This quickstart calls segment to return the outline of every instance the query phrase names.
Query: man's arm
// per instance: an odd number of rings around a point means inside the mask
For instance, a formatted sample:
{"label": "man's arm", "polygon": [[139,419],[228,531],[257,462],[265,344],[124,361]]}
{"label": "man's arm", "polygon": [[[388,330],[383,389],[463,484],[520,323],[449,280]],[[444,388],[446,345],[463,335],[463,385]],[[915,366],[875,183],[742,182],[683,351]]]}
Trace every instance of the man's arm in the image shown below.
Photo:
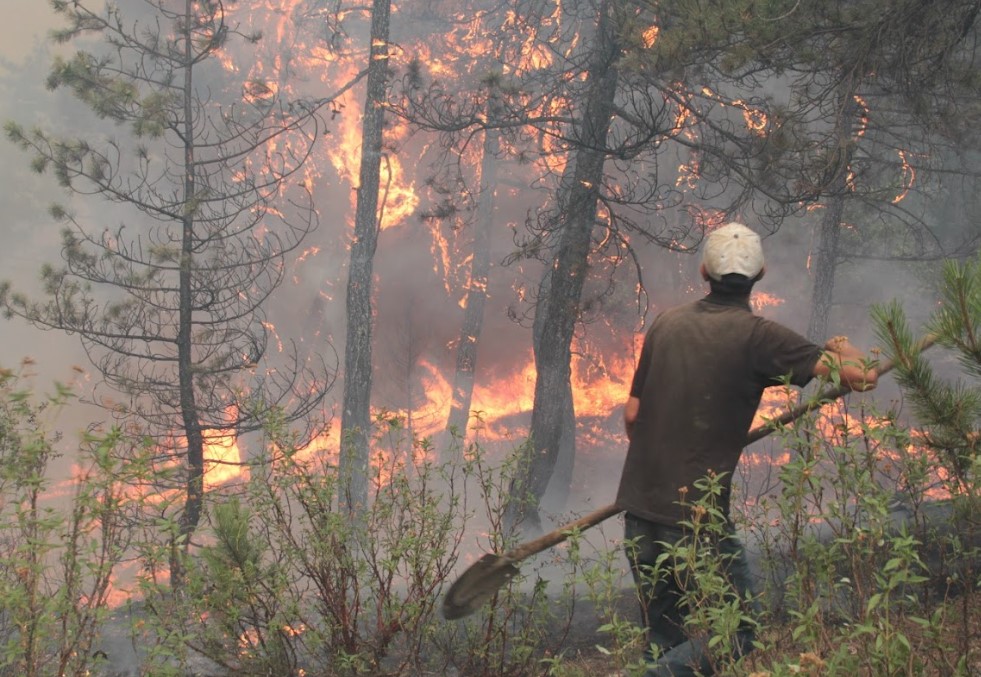
{"label": "man's arm", "polygon": [[639,398],[631,396],[627,401],[624,410],[624,419],[625,429],[628,439],[632,439],[633,429],[639,413],[640,406],[640,402]]}
{"label": "man's arm", "polygon": [[837,336],[828,340],[825,344],[821,355],[814,367],[814,375],[818,377],[827,378],[835,369],[839,375],[841,383],[852,390],[859,391],[871,390],[876,387],[878,376],[876,369],[872,365],[872,360],[854,345],[844,336]]}

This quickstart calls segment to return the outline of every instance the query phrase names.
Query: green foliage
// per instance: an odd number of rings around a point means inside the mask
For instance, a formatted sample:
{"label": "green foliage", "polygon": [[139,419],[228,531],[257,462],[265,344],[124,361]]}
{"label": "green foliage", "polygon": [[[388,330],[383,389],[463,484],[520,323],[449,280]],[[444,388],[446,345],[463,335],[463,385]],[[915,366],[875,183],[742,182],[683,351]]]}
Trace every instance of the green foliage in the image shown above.
{"label": "green foliage", "polygon": [[[564,644],[573,612],[588,601],[596,616],[596,649],[608,664],[631,675],[642,674],[643,632],[633,613],[625,614],[622,552],[596,531],[601,544],[592,552],[584,534],[572,533],[563,551],[522,564],[523,572],[472,616],[449,624],[438,619],[438,602],[456,570],[463,544],[479,538],[480,549],[500,552],[514,545],[502,530],[506,494],[520,454],[494,465],[475,442],[460,465],[434,466],[427,442],[408,440],[398,418],[382,414],[377,421],[370,507],[357,516],[340,507],[344,481],[327,457],[299,448],[280,420],[268,423],[266,444],[250,465],[248,483],[211,495],[206,529],[200,530],[186,563],[186,586],[176,595],[165,577],[180,530],[164,495],[138,501],[133,490],[155,475],[140,455],[153,448],[113,434],[83,439],[81,471],[69,510],[61,511],[44,499],[52,485],[47,471],[59,440],[42,422],[72,395],[64,386],[39,405],[9,371],[1,373],[0,484],[5,525],[0,541],[0,638],[3,654],[0,675],[63,674],[94,666],[93,642],[108,615],[109,578],[125,552],[135,553],[143,575],[142,597],[129,604],[144,674],[183,676],[205,659],[235,675],[305,674],[311,677],[380,674],[549,675],[563,677],[583,676]],[[714,544],[728,532],[719,504],[721,478],[709,475],[698,484],[687,540],[674,546],[651,575],[685,576],[691,636],[704,638],[727,674],[812,675],[835,674],[916,675],[933,670],[964,676],[977,661],[971,650],[972,607],[960,601],[977,593],[975,514],[929,498],[941,485],[935,460],[895,415],[838,403],[780,432],[780,445],[794,454],[780,469],[781,491],[754,500],[753,512],[738,515],[743,530],[758,537],[768,573],[764,597],[770,611],[761,617],[731,590],[725,559]],[[759,622],[757,650],[737,664],[726,658],[739,626]],[[938,519],[930,512],[946,504],[952,509]]]}
{"label": "green foliage", "polygon": [[[573,533],[566,555],[553,553],[551,562],[544,556],[522,563],[518,574],[473,615],[454,624],[439,628],[434,640],[459,673],[480,677],[509,676],[516,677],[543,672],[562,675],[562,644],[567,633],[584,574],[590,567],[583,560],[580,540]],[[493,464],[478,443],[474,442],[466,449],[462,471],[468,482],[470,501],[476,493],[476,505],[467,521],[468,528],[482,535],[479,541],[481,550],[498,553],[505,552],[514,546],[519,535],[509,525],[509,511],[513,506],[515,477],[528,469],[527,445],[522,445],[497,466]],[[479,416],[470,428],[480,429]]]}
{"label": "green foliage", "polygon": [[123,436],[117,430],[103,436],[88,434],[78,444],[71,492],[66,496],[57,494],[51,470],[52,462],[61,456],[62,438],[51,430],[51,416],[73,397],[70,388],[56,384],[55,393],[40,400],[29,390],[24,376],[0,369],[0,675],[23,677],[85,674],[100,662],[95,653],[96,641],[108,617],[113,574],[123,560],[128,538],[125,517],[131,506],[125,490],[137,467],[122,461]]}
{"label": "green foliage", "polygon": [[[560,590],[550,590],[545,577],[524,573],[514,578],[491,601],[467,619],[447,624],[438,617],[438,604],[458,563],[463,540],[486,538],[486,549],[499,552],[511,546],[500,530],[513,460],[492,466],[477,445],[470,446],[461,464],[435,465],[428,459],[436,454],[425,441],[408,440],[399,418],[382,413],[377,417],[369,504],[357,512],[345,508],[343,475],[324,453],[300,449],[279,421],[266,426],[266,444],[248,468],[249,480],[242,489],[211,495],[208,528],[198,532],[203,544],[186,560],[186,589],[179,596],[148,575],[144,587],[148,616],[140,631],[149,650],[145,661],[155,675],[189,668],[197,655],[237,675],[304,674],[315,677],[379,674],[442,674],[453,669],[473,677],[563,673],[561,647],[578,584],[588,569],[595,590],[615,553],[586,564],[575,537],[561,578]],[[166,562],[166,554],[147,552],[145,562]]]}
{"label": "green foliage", "polygon": [[[622,602],[623,591],[634,585],[632,579],[619,564],[623,553],[618,549],[598,552],[594,561],[587,562],[580,542],[581,535],[577,534],[570,541],[569,558],[577,564],[585,589],[584,597],[594,605],[599,623],[596,629],[598,643],[595,649],[608,658],[613,667],[630,674],[640,673],[644,669],[642,657],[646,634],[644,628],[637,624],[633,614],[634,606],[629,614],[624,613]],[[624,549],[630,548],[632,544],[624,542]]]}
{"label": "green foliage", "polygon": [[733,554],[719,550],[719,543],[730,536],[728,519],[720,507],[723,488],[721,476],[711,474],[694,484],[701,498],[692,505],[693,517],[685,525],[689,531],[689,538],[669,552],[665,561],[675,561],[676,570],[697,581],[697,585],[688,587],[684,602],[693,612],[686,620],[686,628],[691,636],[707,636],[707,647],[722,657],[729,657],[737,648],[736,632],[742,627],[754,627],[757,621],[751,613],[755,600],[751,597],[744,599],[737,593],[730,578],[729,569],[735,563]]}
{"label": "green foliage", "polygon": [[[978,422],[981,418],[981,387],[962,378],[952,379],[941,377],[918,347],[900,304],[895,303],[874,308],[873,317],[885,355],[895,362],[896,377],[912,406],[913,411],[924,430],[926,444],[939,453],[949,471],[964,483],[963,489],[971,491],[978,479],[971,471],[979,452]],[[942,345],[952,350],[964,372],[973,379],[981,374],[981,346],[977,333],[981,326],[981,263],[976,260],[962,264],[951,260],[944,265],[940,305],[928,323],[927,330]]]}
{"label": "green foliage", "polygon": [[[456,558],[462,526],[458,490],[428,462],[410,463],[399,445],[377,453],[371,504],[360,514],[343,509],[343,482],[336,466],[320,453],[301,450],[280,421],[269,423],[265,447],[248,467],[249,480],[241,492],[213,497],[205,545],[187,561],[187,595],[176,596],[149,581],[146,588],[154,614],[145,632],[156,639],[161,650],[152,660],[161,667],[186,662],[189,654],[201,655],[239,675],[297,674],[301,668],[308,675],[359,675],[413,665],[425,660],[420,648],[432,629],[439,592]],[[380,418],[380,437],[398,438],[398,423],[393,426]],[[421,442],[414,453],[426,451]]]}
{"label": "green foliage", "polygon": [[733,580],[733,567],[738,565],[736,550],[723,544],[733,536],[731,524],[722,507],[723,476],[711,473],[695,483],[697,500],[682,503],[690,508],[691,518],[681,523],[686,536],[679,542],[662,544],[664,549],[650,575],[653,582],[668,577],[675,578],[682,593],[680,604],[689,610],[685,620],[685,632],[692,641],[703,644],[716,670],[722,672],[731,669],[740,651],[739,632],[750,632],[758,623],[754,610],[758,603],[751,591],[746,591],[746,598],[742,597]]}
{"label": "green foliage", "polygon": [[[968,543],[978,539],[977,526],[962,518],[955,500],[936,500],[930,497],[955,490],[957,482],[947,482],[931,449],[922,447],[892,411],[882,416],[865,402],[854,410],[840,401],[780,432],[780,441],[792,456],[780,469],[780,493],[761,496],[746,518],[764,554],[768,609],[761,649],[748,660],[757,671],[763,665],[771,675],[828,674],[921,675],[937,669],[940,674],[967,674],[957,669],[973,658],[963,629],[956,626],[953,612],[961,603],[954,594],[973,596],[975,592],[951,583],[976,570],[976,553]],[[957,631],[966,641],[953,643],[950,633]]]}
{"label": "green foliage", "polygon": [[[240,33],[228,12],[235,2],[151,3],[144,11],[124,4],[79,1],[51,3],[64,25],[53,38],[78,47],[54,58],[46,83],[49,89],[65,90],[92,115],[91,126],[71,124],[64,134],[7,122],[5,136],[29,155],[33,171],[48,172],[75,197],[97,198],[127,213],[111,232],[101,218],[84,224],[66,207],[53,206],[49,215],[62,224],[61,265],[44,265],[40,272],[43,293],[39,301],[13,291],[9,282],[0,284],[0,306],[7,317],[18,317],[42,329],[54,329],[78,336],[105,383],[120,392],[128,405],[113,410],[156,438],[186,470],[184,477],[166,476],[183,484],[186,504],[167,503],[184,514],[182,542],[187,547],[200,515],[205,431],[256,429],[260,423],[235,401],[244,378],[269,402],[291,401],[295,418],[309,416],[333,382],[325,360],[282,356],[284,367],[267,363],[263,308],[283,279],[284,261],[316,225],[310,190],[298,174],[319,135],[321,101],[302,106],[266,97],[261,106],[243,98],[243,81],[231,82],[221,60],[240,57],[230,45],[237,37],[254,44],[257,35]],[[227,420],[234,409],[241,420]],[[163,441],[185,440],[176,446]]]}

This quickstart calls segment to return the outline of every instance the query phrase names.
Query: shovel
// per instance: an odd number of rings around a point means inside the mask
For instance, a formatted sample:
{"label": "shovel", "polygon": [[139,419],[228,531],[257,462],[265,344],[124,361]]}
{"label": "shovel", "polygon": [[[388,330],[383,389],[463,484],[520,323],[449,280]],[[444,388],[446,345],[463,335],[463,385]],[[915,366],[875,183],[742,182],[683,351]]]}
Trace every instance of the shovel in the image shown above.
{"label": "shovel", "polygon": [[471,614],[519,572],[517,563],[537,553],[563,542],[572,534],[590,528],[623,511],[614,504],[610,504],[535,539],[521,544],[501,555],[487,553],[465,570],[449,589],[443,600],[442,613],[447,620],[455,620]]}
{"label": "shovel", "polygon": [[[451,586],[444,597],[442,608],[443,617],[448,620],[457,620],[473,613],[519,572],[518,563],[531,556],[565,541],[570,535],[590,528],[623,511],[615,503],[600,508],[578,519],[530,541],[525,542],[500,555],[489,553],[485,554],[461,574]],[[753,429],[747,435],[746,446],[767,436],[777,428],[788,424],[828,402],[851,392],[846,386],[828,387],[816,396]],[[929,334],[917,345],[917,353],[925,350],[935,343],[935,336]],[[877,369],[877,375],[882,375],[893,369],[894,361],[884,361]]]}

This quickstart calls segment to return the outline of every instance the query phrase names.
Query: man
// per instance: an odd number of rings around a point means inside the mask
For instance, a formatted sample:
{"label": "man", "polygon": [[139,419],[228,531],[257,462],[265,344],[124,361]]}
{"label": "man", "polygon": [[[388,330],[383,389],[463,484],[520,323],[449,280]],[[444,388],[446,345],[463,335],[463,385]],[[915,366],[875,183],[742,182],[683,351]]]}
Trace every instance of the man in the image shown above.
{"label": "man", "polygon": [[[786,378],[795,386],[805,386],[814,376],[826,377],[836,370],[843,384],[857,391],[874,388],[878,378],[863,354],[844,337],[831,338],[822,348],[782,325],[752,314],[749,302],[752,287],[766,272],[759,235],[740,223],[730,223],[712,232],[706,240],[700,272],[711,288],[708,296],[660,314],[647,332],[625,409],[625,426],[630,441],[617,497],[617,505],[625,511],[625,535],[632,572],[639,587],[650,646],[646,656],[656,661],[648,667],[647,677],[711,674],[713,662],[706,648],[708,638],[688,638],[684,626],[685,611],[679,603],[684,593],[680,576],[669,574],[655,579],[650,575],[666,544],[680,543],[686,536],[682,522],[691,519],[687,506],[699,499],[694,483],[713,473],[720,478],[723,490],[719,505],[728,521],[730,483],[764,389]],[[751,588],[744,552],[729,527],[730,535],[716,544],[735,592],[743,599]],[[752,629],[746,626],[737,633],[734,651],[737,656],[751,649]]]}

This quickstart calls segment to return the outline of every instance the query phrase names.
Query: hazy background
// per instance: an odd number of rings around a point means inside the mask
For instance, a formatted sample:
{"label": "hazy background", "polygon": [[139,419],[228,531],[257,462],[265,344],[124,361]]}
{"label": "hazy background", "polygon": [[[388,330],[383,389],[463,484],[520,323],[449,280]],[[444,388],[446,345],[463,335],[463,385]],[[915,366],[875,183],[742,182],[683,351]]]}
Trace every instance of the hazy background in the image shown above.
{"label": "hazy background", "polygon": [[7,19],[0,23],[0,54],[6,59],[18,61],[28,56],[31,50],[39,41],[43,40],[45,32],[53,26],[52,17],[53,13],[45,0],[3,0],[4,13]]}
{"label": "hazy background", "polygon": [[[4,244],[0,249],[0,276],[25,285],[35,280],[42,262],[59,260],[58,231],[46,217],[46,205],[64,195],[49,177],[37,176],[30,171],[28,156],[4,138],[0,142],[0,221]],[[27,124],[42,117],[41,105],[53,106],[60,96],[53,96],[44,89],[43,79],[49,61],[41,56],[53,48],[47,37],[48,31],[57,26],[54,14],[45,0],[2,0],[4,20],[0,22],[0,121],[5,122],[11,119]],[[47,377],[68,379],[67,367],[83,357],[77,340],[54,332],[41,332],[21,322],[0,320],[0,364],[10,369],[25,356],[46,360],[39,367]]]}
{"label": "hazy background", "polygon": [[[425,227],[416,219],[406,219],[403,224],[383,232],[376,259],[379,330],[376,335],[375,359],[386,373],[399,370],[398,356],[407,321],[431,333],[425,336],[427,360],[451,379],[454,352],[446,347],[459,333],[461,310],[441,293],[442,280],[433,269]],[[322,250],[298,271],[285,303],[276,303],[270,312],[283,338],[307,341],[313,350],[329,341],[343,354],[343,283],[343,244],[351,214],[350,183],[327,170],[317,193],[322,223],[312,242]],[[43,85],[53,49],[46,34],[58,21],[44,0],[1,0],[8,20],[0,23],[0,121],[15,120],[28,127],[37,121],[58,132],[78,109],[80,125],[89,125],[92,115],[64,92],[47,92]],[[37,176],[30,171],[30,157],[5,139],[0,139],[0,193],[4,247],[0,247],[0,279],[13,280],[21,291],[35,291],[39,266],[60,261],[59,227],[45,213],[50,202],[67,198],[49,176]],[[863,348],[874,343],[867,311],[871,304],[901,298],[917,324],[935,304],[921,273],[892,262],[853,262],[840,267],[829,334],[847,333]],[[477,386],[486,385],[487,375],[515,377],[512,401],[531,401],[534,382],[517,378],[530,356],[530,330],[507,315],[516,302],[515,279],[530,288],[539,281],[537,267],[491,274],[492,289],[480,351]],[[811,229],[791,221],[766,241],[768,275],[756,288],[779,300],[762,313],[803,333],[807,326],[812,276],[806,265],[815,244]],[[21,321],[0,321],[0,366],[13,368],[26,356],[36,360],[37,385],[43,390],[52,381],[87,377],[71,370],[74,364],[90,370],[76,337],[34,328]],[[699,259],[650,248],[641,251],[651,304],[648,321],[659,309],[702,294],[701,284],[690,285]],[[583,467],[601,470],[583,490],[601,503],[612,497],[624,450],[620,436],[610,435],[605,439],[589,439],[591,457]],[[492,256],[495,267],[509,252],[511,226],[519,229],[533,204],[510,200],[503,187],[495,219],[497,244]],[[95,420],[105,420],[105,413],[78,407],[59,426],[67,436]],[[401,385],[376,379],[374,406],[399,402]],[[100,197],[75,196],[69,203],[83,221],[104,207]],[[601,325],[593,327],[598,356],[615,349],[604,343]],[[619,410],[610,406],[606,430],[618,432]],[[621,333],[644,331],[639,315]],[[887,384],[878,395],[887,400],[896,394]],[[341,394],[337,387],[326,406],[334,407]],[[512,421],[520,429],[527,410]],[[625,399],[627,383],[615,383]],[[407,150],[404,162],[409,166],[414,158]],[[356,110],[348,109],[346,116],[357,116]]]}

